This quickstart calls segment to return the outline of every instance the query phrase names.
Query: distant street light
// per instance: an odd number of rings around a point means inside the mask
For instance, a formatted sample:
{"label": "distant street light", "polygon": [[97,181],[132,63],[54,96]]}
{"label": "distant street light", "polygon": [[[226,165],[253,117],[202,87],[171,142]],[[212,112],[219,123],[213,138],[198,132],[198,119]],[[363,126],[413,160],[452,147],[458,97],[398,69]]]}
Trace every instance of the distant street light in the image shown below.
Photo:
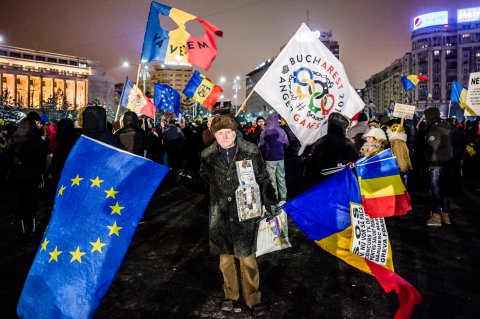
{"label": "distant street light", "polygon": [[0,37],[0,44],[4,42],[4,38],[1,34]]}
{"label": "distant street light", "polygon": [[224,76],[221,76],[220,79],[220,83],[225,83],[227,80],[233,83],[232,88],[233,89],[235,93],[233,96],[233,97],[235,100],[235,108],[237,111],[238,105],[238,92],[241,88],[240,81],[241,77],[237,75],[234,80],[229,79]]}
{"label": "distant street light", "polygon": [[[146,90],[146,81],[149,77],[150,79],[150,74],[148,71],[148,66],[146,65],[142,65],[144,66],[140,68],[140,74],[142,78],[143,82],[143,91],[145,94]],[[123,63],[123,67],[136,66],[137,66],[136,64],[132,64],[126,61],[124,62]]]}

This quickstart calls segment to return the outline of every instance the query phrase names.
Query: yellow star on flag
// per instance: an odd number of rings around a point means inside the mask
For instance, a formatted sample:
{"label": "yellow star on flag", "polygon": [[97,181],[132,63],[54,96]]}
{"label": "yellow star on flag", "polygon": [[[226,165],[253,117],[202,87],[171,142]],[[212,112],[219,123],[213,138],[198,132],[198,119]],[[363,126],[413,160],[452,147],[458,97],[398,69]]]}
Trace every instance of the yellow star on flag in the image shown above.
{"label": "yellow star on flag", "polygon": [[113,188],[112,186],[111,189],[107,191],[107,190],[103,192],[106,192],[107,196],[106,194],[106,198],[107,198],[111,197],[115,199],[115,195],[119,192],[117,190],[116,192]]}
{"label": "yellow star on flag", "polygon": [[81,252],[79,248],[78,246],[75,252],[69,252],[72,256],[70,263],[71,263],[76,260],[81,263],[81,257],[86,254],[85,252]]}
{"label": "yellow star on flag", "polygon": [[47,239],[48,238],[45,238],[41,245],[42,249],[41,247],[41,251],[46,251],[47,246],[49,242]]}
{"label": "yellow star on flag", "polygon": [[49,263],[53,260],[56,260],[54,261],[58,262],[58,256],[64,251],[58,251],[57,247],[56,245],[54,250],[55,251],[53,251],[49,253],[51,257],[50,256]]}
{"label": "yellow star on flag", "polygon": [[121,227],[117,226],[116,222],[116,220],[112,226],[108,226],[106,227],[110,229],[110,231],[109,236],[113,234],[116,234],[118,237],[119,235],[118,231],[122,229],[124,227]]}
{"label": "yellow star on flag", "polygon": [[114,215],[112,214],[118,213],[116,214],[121,215],[121,210],[126,207],[119,206],[119,204],[117,201],[116,204],[113,206],[109,206],[112,210],[111,214]]}
{"label": "yellow star on flag", "polygon": [[63,191],[67,188],[66,187],[62,185],[59,190],[58,193],[58,195],[63,195]]}
{"label": "yellow star on flag", "polygon": [[100,187],[100,184],[105,180],[100,180],[98,176],[97,175],[95,179],[90,179],[90,180],[92,183],[90,187],[94,187],[95,186]]}
{"label": "yellow star on flag", "polygon": [[72,180],[72,182],[71,186],[78,185],[78,186],[80,185],[80,181],[84,179],[85,178],[80,178],[78,174],[77,175],[74,179],[70,179]]}
{"label": "yellow star on flag", "polygon": [[106,244],[100,242],[100,238],[98,238],[96,242],[90,242],[90,243],[92,246],[93,247],[91,251],[93,253],[95,251],[99,251],[97,252],[102,253],[102,246],[103,248]]}

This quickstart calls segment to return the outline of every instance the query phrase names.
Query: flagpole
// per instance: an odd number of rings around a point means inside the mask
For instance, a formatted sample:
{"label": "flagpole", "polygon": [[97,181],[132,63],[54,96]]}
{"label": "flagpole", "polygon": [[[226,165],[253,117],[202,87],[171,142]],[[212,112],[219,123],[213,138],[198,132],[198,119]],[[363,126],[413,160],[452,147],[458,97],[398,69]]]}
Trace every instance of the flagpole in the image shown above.
{"label": "flagpole", "polygon": [[135,84],[138,86],[139,79],[141,67],[141,63],[139,63],[137,74],[136,80]]}
{"label": "flagpole", "polygon": [[451,100],[449,101],[448,112],[447,119],[450,118],[451,104]]}
{"label": "flagpole", "polygon": [[235,116],[236,117],[238,116],[241,110],[242,110],[246,103],[249,99],[253,93],[255,89],[258,84],[258,82],[256,86],[255,84],[255,86],[249,94],[236,113]]}
{"label": "flagpole", "polygon": [[127,76],[125,81],[124,86],[122,90],[121,96],[120,97],[119,102],[116,113],[115,117],[115,121],[117,121],[122,100],[125,88],[125,85],[128,79],[128,76]]}

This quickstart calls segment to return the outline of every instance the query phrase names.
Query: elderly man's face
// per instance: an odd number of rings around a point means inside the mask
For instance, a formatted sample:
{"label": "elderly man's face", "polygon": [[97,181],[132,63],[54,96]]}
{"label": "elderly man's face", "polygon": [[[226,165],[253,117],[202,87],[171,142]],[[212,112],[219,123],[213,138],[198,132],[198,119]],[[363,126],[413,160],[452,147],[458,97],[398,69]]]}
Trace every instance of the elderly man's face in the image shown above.
{"label": "elderly man's face", "polygon": [[232,147],[234,144],[236,136],[236,132],[230,129],[221,129],[215,133],[215,137],[218,143],[222,148],[226,149]]}

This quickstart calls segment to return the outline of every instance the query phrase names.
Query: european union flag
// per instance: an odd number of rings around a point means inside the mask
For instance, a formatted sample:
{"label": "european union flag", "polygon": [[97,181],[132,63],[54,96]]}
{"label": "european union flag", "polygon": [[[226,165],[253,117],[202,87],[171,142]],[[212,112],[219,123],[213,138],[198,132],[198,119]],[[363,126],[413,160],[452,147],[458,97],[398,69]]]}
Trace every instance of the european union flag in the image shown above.
{"label": "european union flag", "polygon": [[154,86],[154,103],[157,109],[164,110],[170,112],[174,112],[178,118],[180,111],[180,95],[176,90],[169,86],[165,84],[155,83]]}
{"label": "european union flag", "polygon": [[169,170],[167,167],[109,146],[82,135],[73,148],[64,167],[57,191],[52,216],[30,270],[17,307],[17,313],[20,318],[91,318],[105,295],[124,257],[139,221],[152,195]]}

